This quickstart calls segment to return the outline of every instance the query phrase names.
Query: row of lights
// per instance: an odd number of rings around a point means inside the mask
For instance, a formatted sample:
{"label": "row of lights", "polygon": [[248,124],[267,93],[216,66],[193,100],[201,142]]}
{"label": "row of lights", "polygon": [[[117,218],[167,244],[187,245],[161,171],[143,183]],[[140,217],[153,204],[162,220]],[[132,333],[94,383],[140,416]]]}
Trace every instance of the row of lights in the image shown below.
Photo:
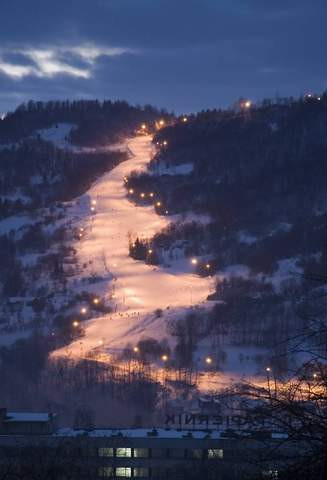
{"label": "row of lights", "polygon": [[[192,258],[190,261],[192,265],[198,265],[199,262],[198,261],[196,258]],[[212,266],[208,263],[205,264],[206,269],[210,269],[211,267]]]}
{"label": "row of lights", "polygon": [[[167,354],[163,354],[161,357],[161,360],[165,362],[166,362],[170,359],[169,358]],[[206,357],[205,362],[208,364],[212,364],[212,360],[213,361],[211,357]],[[139,353],[139,347],[135,346],[133,349],[133,350],[135,353]]]}
{"label": "row of lights", "polygon": [[[143,199],[146,198],[147,193],[142,192],[138,195]],[[160,201],[156,201],[155,204],[155,206],[159,208],[162,206],[162,202]],[[132,188],[131,188],[128,190],[129,194],[133,195],[135,192],[136,191]],[[154,198],[155,194],[152,192],[151,192],[147,195],[151,198]],[[127,180],[125,176],[124,179],[125,183],[127,183]],[[165,210],[165,214],[168,214],[168,210]]]}

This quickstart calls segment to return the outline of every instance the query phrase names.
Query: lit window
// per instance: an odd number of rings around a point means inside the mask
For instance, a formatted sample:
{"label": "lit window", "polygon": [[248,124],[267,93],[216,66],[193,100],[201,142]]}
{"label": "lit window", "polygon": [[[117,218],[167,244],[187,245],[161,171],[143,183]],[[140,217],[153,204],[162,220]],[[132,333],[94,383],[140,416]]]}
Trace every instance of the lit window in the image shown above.
{"label": "lit window", "polygon": [[203,451],[200,449],[194,449],[190,451],[191,455],[191,458],[196,459],[202,459],[203,457]]}
{"label": "lit window", "polygon": [[134,457],[139,458],[147,458],[149,455],[149,450],[146,448],[134,448]]}
{"label": "lit window", "polygon": [[117,467],[116,470],[116,477],[131,477],[131,470],[133,470],[129,467]]}
{"label": "lit window", "polygon": [[117,448],[116,451],[116,457],[131,457],[131,448]]}
{"label": "lit window", "polygon": [[208,458],[211,459],[222,459],[223,457],[223,450],[221,449],[209,449],[208,452]]}
{"label": "lit window", "polygon": [[114,452],[113,448],[101,447],[98,450],[98,455],[101,457],[112,457],[114,456]]}
{"label": "lit window", "polygon": [[149,477],[149,469],[144,467],[133,468],[133,476],[136,477],[141,477],[146,478],[144,477]]}
{"label": "lit window", "polygon": [[267,471],[262,471],[263,478],[264,477],[270,479],[278,479],[278,470],[265,470]]}
{"label": "lit window", "polygon": [[98,472],[98,476],[103,477],[113,477],[114,475],[114,471],[113,467],[107,467],[101,466],[103,467],[99,467]]}

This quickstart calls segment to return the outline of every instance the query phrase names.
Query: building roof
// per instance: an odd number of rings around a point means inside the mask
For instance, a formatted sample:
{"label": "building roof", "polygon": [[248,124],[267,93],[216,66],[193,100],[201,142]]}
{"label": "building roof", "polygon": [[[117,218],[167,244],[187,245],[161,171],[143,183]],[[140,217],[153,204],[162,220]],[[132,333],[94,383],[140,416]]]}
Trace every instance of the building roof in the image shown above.
{"label": "building roof", "polygon": [[219,439],[221,435],[221,432],[215,431],[186,430],[166,429],[159,428],[157,429],[132,428],[114,429],[105,429],[83,430],[77,430],[69,428],[62,428],[57,430],[54,435],[59,436],[75,436],[86,435],[92,437],[112,437],[135,438],[176,438],[180,439],[184,438],[205,439]]}
{"label": "building roof", "polygon": [[6,418],[2,421],[7,422],[47,422],[52,419],[52,414],[47,413],[43,413],[21,412],[7,412]]}

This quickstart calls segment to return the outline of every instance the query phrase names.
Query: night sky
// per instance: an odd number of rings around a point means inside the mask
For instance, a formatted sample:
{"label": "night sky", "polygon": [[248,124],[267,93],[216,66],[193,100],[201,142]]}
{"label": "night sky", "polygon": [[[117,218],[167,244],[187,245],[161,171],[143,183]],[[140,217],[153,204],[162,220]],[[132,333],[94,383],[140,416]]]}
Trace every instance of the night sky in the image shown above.
{"label": "night sky", "polygon": [[180,113],[230,105],[241,96],[253,99],[324,91],[327,87],[326,49],[327,45],[327,0],[46,0],[0,0],[0,112],[11,110],[27,99],[118,98],[141,104],[150,103]]}

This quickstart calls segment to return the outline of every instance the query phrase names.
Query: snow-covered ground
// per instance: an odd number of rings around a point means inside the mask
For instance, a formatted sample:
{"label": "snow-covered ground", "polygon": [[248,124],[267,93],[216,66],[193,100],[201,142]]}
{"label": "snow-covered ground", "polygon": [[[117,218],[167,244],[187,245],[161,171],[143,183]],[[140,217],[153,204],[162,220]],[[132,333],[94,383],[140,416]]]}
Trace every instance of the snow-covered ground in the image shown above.
{"label": "snow-covered ground", "polygon": [[[185,262],[184,270],[150,266],[142,262],[133,260],[129,255],[129,238],[137,236],[142,237],[150,237],[169,224],[169,217],[158,216],[152,206],[136,206],[128,200],[123,178],[132,171],[145,169],[151,158],[152,150],[150,135],[129,139],[128,147],[132,153],[131,157],[103,176],[71,207],[71,216],[80,219],[79,227],[84,228],[82,239],[76,247],[79,263],[90,270],[84,274],[96,274],[107,279],[105,289],[101,281],[103,296],[108,300],[114,296],[113,303],[116,312],[88,320],[85,324],[85,336],[56,354],[68,354],[78,356],[94,349],[110,352],[124,348],[127,343],[135,344],[140,338],[150,336],[159,339],[167,336],[166,326],[167,321],[191,305],[205,304],[212,282],[207,278],[201,278],[193,274],[190,263]],[[163,309],[163,315],[159,317],[153,313],[158,309]],[[91,207],[95,201],[95,211],[91,213]]]}
{"label": "snow-covered ground", "polygon": [[52,142],[56,147],[61,149],[70,150],[76,153],[104,153],[104,152],[121,150],[123,146],[108,144],[103,146],[89,147],[80,147],[73,144],[69,142],[69,136],[72,130],[77,128],[77,125],[68,123],[59,123],[45,129],[41,129],[36,131],[36,135],[39,135],[43,140]]}

